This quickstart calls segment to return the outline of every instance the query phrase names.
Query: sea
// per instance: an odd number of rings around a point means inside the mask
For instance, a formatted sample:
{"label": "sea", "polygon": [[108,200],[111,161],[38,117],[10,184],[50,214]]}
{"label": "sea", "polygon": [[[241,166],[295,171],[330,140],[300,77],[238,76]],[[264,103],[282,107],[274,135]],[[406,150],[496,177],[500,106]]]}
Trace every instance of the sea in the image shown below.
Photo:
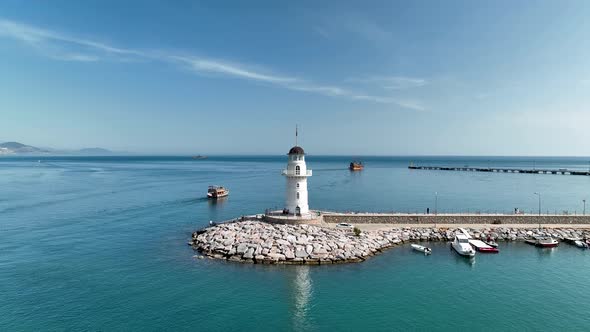
{"label": "sea", "polygon": [[[500,255],[478,255],[473,261],[456,256],[445,243],[428,243],[434,254],[426,256],[410,250],[409,243],[389,250],[362,263],[318,266],[275,266],[242,264],[192,257],[196,254],[188,244],[192,232],[210,223],[283,207],[285,184],[280,172],[286,165],[286,156],[213,156],[199,161],[188,156],[41,157],[0,157],[0,331],[444,331],[586,331],[590,329],[590,252],[565,244],[553,249],[541,249],[519,243],[500,243]],[[350,157],[308,155],[306,160],[314,175],[308,179],[310,208],[329,211],[416,212],[437,208],[439,212],[512,212],[517,208],[528,213],[542,212],[584,214],[584,199],[590,199],[590,177],[582,176],[409,170],[409,165],[588,169],[590,158],[534,157],[361,157],[366,169],[351,173],[347,168]],[[214,202],[205,198],[208,185],[223,185],[231,191],[228,198]]]}

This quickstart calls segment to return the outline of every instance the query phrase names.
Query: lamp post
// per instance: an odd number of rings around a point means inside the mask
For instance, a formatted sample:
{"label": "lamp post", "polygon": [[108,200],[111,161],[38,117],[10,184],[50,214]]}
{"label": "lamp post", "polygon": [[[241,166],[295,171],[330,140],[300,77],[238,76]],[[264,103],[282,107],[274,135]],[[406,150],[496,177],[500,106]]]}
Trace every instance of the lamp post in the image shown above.
{"label": "lamp post", "polygon": [[434,226],[436,229],[437,221],[437,216],[438,208],[437,210],[438,206],[438,194],[439,193],[435,192],[435,219]]}
{"label": "lamp post", "polygon": [[533,193],[538,196],[538,206],[539,222],[539,231],[541,228],[541,217],[540,219],[541,213],[541,194],[542,193],[538,192]]}
{"label": "lamp post", "polygon": [[585,215],[586,203],[586,199],[581,200],[583,201],[583,215]]}
{"label": "lamp post", "polygon": [[435,193],[435,216],[437,213],[438,197],[438,193],[436,191]]}

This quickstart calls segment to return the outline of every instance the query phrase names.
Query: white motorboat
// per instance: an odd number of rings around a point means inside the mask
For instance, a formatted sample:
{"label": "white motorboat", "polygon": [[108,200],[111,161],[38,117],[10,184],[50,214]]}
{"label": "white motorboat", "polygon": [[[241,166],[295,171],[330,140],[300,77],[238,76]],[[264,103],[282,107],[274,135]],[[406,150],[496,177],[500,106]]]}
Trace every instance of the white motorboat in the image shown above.
{"label": "white motorboat", "polygon": [[421,252],[422,252],[426,255],[428,255],[432,253],[432,249],[430,248],[415,244],[411,244],[411,248],[414,250]]}
{"label": "white motorboat", "polygon": [[456,235],[454,240],[451,244],[451,248],[455,250],[459,255],[467,257],[474,257],[475,255],[475,251],[470,244],[467,236],[463,234],[460,234]]}
{"label": "white motorboat", "polygon": [[588,244],[580,240],[575,240],[574,243],[577,247],[582,248],[588,248]]}

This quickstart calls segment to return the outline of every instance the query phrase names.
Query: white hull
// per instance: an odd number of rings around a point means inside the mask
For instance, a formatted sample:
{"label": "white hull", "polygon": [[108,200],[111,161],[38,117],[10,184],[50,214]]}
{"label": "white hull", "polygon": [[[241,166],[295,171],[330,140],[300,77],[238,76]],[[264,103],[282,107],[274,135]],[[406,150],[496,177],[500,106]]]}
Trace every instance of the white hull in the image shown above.
{"label": "white hull", "polygon": [[471,248],[467,249],[463,248],[459,245],[455,243],[452,243],[451,246],[454,251],[460,255],[466,257],[474,257],[475,255],[475,250],[474,250]]}
{"label": "white hull", "polygon": [[411,248],[416,251],[418,251],[423,253],[426,255],[431,254],[432,250],[429,248],[419,245],[415,244],[411,244]]}

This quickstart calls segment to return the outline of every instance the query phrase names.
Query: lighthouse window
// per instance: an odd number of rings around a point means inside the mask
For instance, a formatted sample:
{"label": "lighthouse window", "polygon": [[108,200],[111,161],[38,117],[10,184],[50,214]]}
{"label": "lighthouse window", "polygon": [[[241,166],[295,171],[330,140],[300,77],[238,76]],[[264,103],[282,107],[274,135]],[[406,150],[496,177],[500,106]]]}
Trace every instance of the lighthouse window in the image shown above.
{"label": "lighthouse window", "polygon": [[301,198],[300,197],[300,195],[298,191],[297,193],[297,199]]}
{"label": "lighthouse window", "polygon": [[297,165],[295,171],[296,171],[296,175],[300,175],[300,167],[301,166]]}
{"label": "lighthouse window", "polygon": [[297,182],[296,187],[299,188],[300,184],[298,183]]}

